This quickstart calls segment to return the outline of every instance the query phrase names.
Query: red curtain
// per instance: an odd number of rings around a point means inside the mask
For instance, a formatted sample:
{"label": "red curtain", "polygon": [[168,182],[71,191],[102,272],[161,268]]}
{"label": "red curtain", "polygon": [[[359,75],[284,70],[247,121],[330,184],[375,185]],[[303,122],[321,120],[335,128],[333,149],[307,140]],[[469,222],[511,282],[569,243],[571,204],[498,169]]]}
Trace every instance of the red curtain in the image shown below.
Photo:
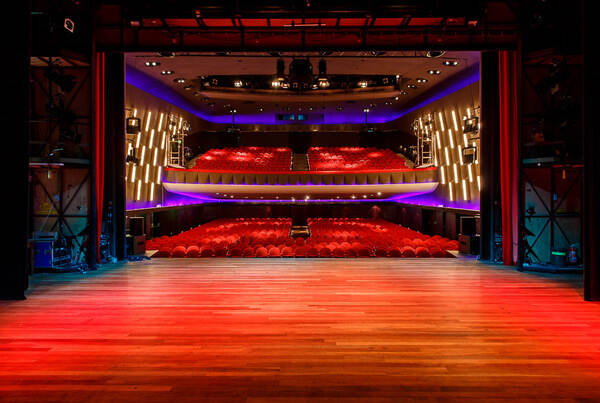
{"label": "red curtain", "polygon": [[519,158],[519,126],[518,103],[519,98],[518,89],[518,80],[519,76],[518,65],[518,55],[516,51],[499,51],[499,105],[500,139],[501,194],[502,212],[503,260],[504,265],[515,265],[518,258],[518,196]]}
{"label": "red curtain", "polygon": [[96,214],[97,236],[96,240],[98,253],[97,258],[99,258],[99,253],[100,237],[102,230],[103,204],[104,182],[104,163],[105,121],[105,52],[97,52],[94,59],[95,69],[94,85],[95,101],[95,106],[94,149],[93,153],[95,174],[95,193],[96,197],[94,201],[96,209]]}

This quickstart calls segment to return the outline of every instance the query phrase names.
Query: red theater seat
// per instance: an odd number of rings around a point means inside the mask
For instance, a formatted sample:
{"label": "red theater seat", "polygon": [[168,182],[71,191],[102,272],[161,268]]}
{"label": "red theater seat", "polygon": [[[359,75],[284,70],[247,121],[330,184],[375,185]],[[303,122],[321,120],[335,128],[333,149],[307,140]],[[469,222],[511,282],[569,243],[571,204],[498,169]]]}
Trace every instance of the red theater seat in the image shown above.
{"label": "red theater seat", "polygon": [[371,253],[369,249],[365,247],[362,247],[358,249],[358,256],[361,257],[370,257],[371,255]]}
{"label": "red theater seat", "polygon": [[269,257],[281,257],[281,252],[279,248],[277,247],[273,247],[268,250]]}
{"label": "red theater seat", "polygon": [[293,257],[294,255],[294,251],[292,247],[288,246],[285,246],[281,251],[281,256],[284,257]]}
{"label": "red theater seat", "polygon": [[394,247],[388,251],[388,256],[391,257],[402,257],[403,255],[401,249],[397,247]]}
{"label": "red theater seat", "polygon": [[319,257],[319,250],[315,247],[309,247],[307,251],[306,257]]}
{"label": "red theater seat", "polygon": [[410,257],[414,257],[416,256],[416,252],[415,249],[409,246],[405,246],[400,249],[400,250],[402,257],[408,258]]}
{"label": "red theater seat", "polygon": [[268,255],[268,250],[264,247],[258,247],[255,251],[255,256],[258,257],[267,257]]}
{"label": "red theater seat", "polygon": [[254,257],[255,255],[255,253],[254,248],[250,247],[248,247],[243,250],[242,257]]}
{"label": "red theater seat", "polygon": [[324,247],[319,250],[319,256],[322,257],[330,257],[331,255],[331,249],[328,248],[328,247]]}
{"label": "red theater seat", "polygon": [[208,247],[202,247],[200,250],[200,256],[203,257],[213,257],[215,254],[214,250],[212,248]]}
{"label": "red theater seat", "polygon": [[172,253],[172,248],[170,247],[161,247],[158,252],[153,255],[153,257],[170,257]]}
{"label": "red theater seat", "polygon": [[226,257],[227,255],[227,249],[224,247],[217,247],[219,248],[215,249],[214,254],[216,257]]}
{"label": "red theater seat", "polygon": [[295,249],[294,254],[294,256],[297,257],[306,257],[307,255],[307,248],[304,246],[299,246]]}
{"label": "red theater seat", "polygon": [[230,251],[229,257],[241,257],[242,255],[242,249],[233,247]]}
{"label": "red theater seat", "polygon": [[386,257],[388,254],[388,249],[383,247],[379,247],[375,249],[375,256],[378,257]]}
{"label": "red theater seat", "polygon": [[431,257],[430,253],[428,249],[424,247],[417,247],[415,252],[417,257],[426,258],[427,258]]}
{"label": "red theater seat", "polygon": [[186,247],[182,245],[179,245],[175,247],[172,252],[172,257],[179,258],[184,258],[186,255],[186,251],[187,251]]}
{"label": "red theater seat", "polygon": [[432,257],[441,258],[446,257],[446,252],[441,249],[438,247],[433,247],[428,249]]}
{"label": "red theater seat", "polygon": [[189,258],[194,258],[199,256],[200,251],[198,247],[199,246],[194,245],[187,247],[186,256]]}

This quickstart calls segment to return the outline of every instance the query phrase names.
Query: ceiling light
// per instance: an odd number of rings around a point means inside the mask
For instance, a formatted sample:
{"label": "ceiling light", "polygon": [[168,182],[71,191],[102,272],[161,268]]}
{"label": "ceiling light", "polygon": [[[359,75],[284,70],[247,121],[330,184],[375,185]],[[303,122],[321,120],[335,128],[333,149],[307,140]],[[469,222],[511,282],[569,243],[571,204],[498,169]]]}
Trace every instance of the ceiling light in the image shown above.
{"label": "ceiling light", "polygon": [[171,75],[175,72],[171,70],[162,70],[161,73],[161,75]]}
{"label": "ceiling light", "polygon": [[454,60],[445,60],[444,62],[443,60],[443,65],[448,66],[456,66],[458,65],[458,61]]}
{"label": "ceiling light", "polygon": [[431,75],[437,75],[441,74],[441,71],[439,70],[435,70],[431,69],[433,70],[428,70],[428,73]]}
{"label": "ceiling light", "polygon": [[185,81],[185,79],[183,78],[177,78],[173,80],[174,82],[179,83],[184,83]]}
{"label": "ceiling light", "polygon": [[428,80],[424,78],[418,78],[416,79],[417,83],[426,83]]}
{"label": "ceiling light", "polygon": [[407,88],[414,89],[418,88],[417,87],[417,86],[413,84],[409,84],[408,83]]}
{"label": "ceiling light", "polygon": [[154,61],[146,61],[145,63],[146,67],[155,67],[159,65],[161,63]]}
{"label": "ceiling light", "polygon": [[194,88],[193,87],[192,85],[188,85],[184,87],[184,90],[188,91]]}
{"label": "ceiling light", "polygon": [[400,97],[396,96],[395,95],[394,100],[398,101],[400,99],[398,98]]}
{"label": "ceiling light", "polygon": [[363,80],[358,82],[358,86],[362,88],[366,88],[368,86],[368,82]]}
{"label": "ceiling light", "polygon": [[240,80],[235,80],[233,83],[236,88],[239,88],[243,86],[243,82]]}
{"label": "ceiling light", "polygon": [[319,87],[324,89],[329,87],[330,85],[329,81],[325,78],[326,79],[319,79],[319,84],[318,82]]}
{"label": "ceiling light", "polygon": [[263,107],[259,107],[258,110],[259,112],[263,112],[264,110],[264,108]]}
{"label": "ceiling light", "polygon": [[343,106],[338,106],[336,107],[337,111],[341,111],[340,112],[344,109]]}
{"label": "ceiling light", "polygon": [[273,88],[277,88],[281,87],[281,81],[275,80],[274,79],[271,83],[271,85]]}
{"label": "ceiling light", "polygon": [[369,113],[370,111],[370,109],[368,108],[364,108],[363,111],[365,113]]}

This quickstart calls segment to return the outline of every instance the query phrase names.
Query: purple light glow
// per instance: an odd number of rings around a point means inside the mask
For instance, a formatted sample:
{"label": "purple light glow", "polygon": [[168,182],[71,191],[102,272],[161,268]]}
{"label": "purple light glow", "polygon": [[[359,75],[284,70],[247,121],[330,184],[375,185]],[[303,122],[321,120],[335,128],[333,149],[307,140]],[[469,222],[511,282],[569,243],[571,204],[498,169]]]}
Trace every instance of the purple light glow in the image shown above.
{"label": "purple light glow", "polygon": [[389,200],[395,202],[420,206],[439,207],[478,211],[480,210],[480,202],[476,200],[462,201],[464,200],[450,201],[442,198],[434,193],[429,194],[414,195],[407,198],[397,198],[393,197]]}
{"label": "purple light glow", "polygon": [[[126,66],[126,82],[131,85],[168,102],[206,121],[219,124],[231,124],[231,114],[217,115],[206,114],[198,107],[167,85],[130,66]],[[372,110],[368,117],[369,123],[378,124],[390,122],[426,105],[442,98],[467,86],[479,80],[479,65],[477,64],[466,70],[459,78],[448,85],[442,84],[431,89],[437,91],[432,95],[412,106],[398,112],[383,111],[379,109]],[[337,112],[325,113],[323,121],[317,123],[293,121],[282,121],[276,120],[276,113],[236,114],[235,118],[236,124],[257,124],[264,125],[303,124],[308,125],[315,124],[319,125],[338,124],[364,124],[365,120],[364,114],[357,113]],[[422,95],[430,94],[430,91]]]}

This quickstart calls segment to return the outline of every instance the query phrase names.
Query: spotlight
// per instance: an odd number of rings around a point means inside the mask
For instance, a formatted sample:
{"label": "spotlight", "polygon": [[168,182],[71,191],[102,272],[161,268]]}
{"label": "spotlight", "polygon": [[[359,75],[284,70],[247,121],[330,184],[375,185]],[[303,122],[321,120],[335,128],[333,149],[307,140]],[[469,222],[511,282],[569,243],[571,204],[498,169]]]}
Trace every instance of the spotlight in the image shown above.
{"label": "spotlight", "polygon": [[155,67],[159,65],[160,65],[160,63],[156,61],[146,61],[145,63],[146,67]]}
{"label": "spotlight", "polygon": [[337,111],[341,112],[344,108],[343,107],[343,106],[338,106],[336,107]]}
{"label": "spotlight", "polygon": [[329,87],[330,85],[329,81],[326,79],[322,79],[324,80],[319,79],[319,87],[324,89]]}
{"label": "spotlight", "polygon": [[[408,95],[408,92],[404,90],[403,90],[399,92],[401,93],[399,94],[404,95]],[[398,98],[397,96],[396,98]]]}
{"label": "spotlight", "polygon": [[271,86],[274,88],[280,88],[282,83],[281,82],[277,80],[273,80],[271,83]]}
{"label": "spotlight", "polygon": [[400,99],[398,98],[400,97],[396,96],[395,95],[394,100],[398,101]]}
{"label": "spotlight", "polygon": [[180,83],[180,84],[185,82],[185,79],[183,78],[177,78],[173,80],[174,82],[179,83]]}
{"label": "spotlight", "polygon": [[236,88],[239,88],[243,86],[243,82],[240,80],[235,80],[233,83]]}
{"label": "spotlight", "polygon": [[363,80],[358,82],[358,86],[362,88],[366,88],[368,86],[368,82]]}
{"label": "spotlight", "polygon": [[363,112],[366,113],[370,112],[370,109],[369,108],[365,108],[364,107]]}
{"label": "spotlight", "polygon": [[458,61],[454,60],[445,60],[443,63],[444,66],[456,66],[458,65]]}
{"label": "spotlight", "polygon": [[432,51],[427,51],[426,56],[429,58],[437,58],[443,56],[445,53],[445,51],[441,50],[430,50]]}
{"label": "spotlight", "polygon": [[171,70],[162,70],[161,73],[161,75],[171,75],[175,72]]}
{"label": "spotlight", "polygon": [[441,74],[441,71],[439,70],[430,69],[429,71],[428,69],[428,73],[431,75],[437,75]]}
{"label": "spotlight", "polygon": [[63,27],[68,31],[73,34],[75,29],[75,25],[74,21],[69,18],[65,18],[64,21]]}
{"label": "spotlight", "polygon": [[415,89],[418,87],[414,84],[409,84],[408,83],[407,88],[411,89]]}
{"label": "spotlight", "polygon": [[428,80],[424,78],[418,78],[416,79],[417,83],[426,83]]}

